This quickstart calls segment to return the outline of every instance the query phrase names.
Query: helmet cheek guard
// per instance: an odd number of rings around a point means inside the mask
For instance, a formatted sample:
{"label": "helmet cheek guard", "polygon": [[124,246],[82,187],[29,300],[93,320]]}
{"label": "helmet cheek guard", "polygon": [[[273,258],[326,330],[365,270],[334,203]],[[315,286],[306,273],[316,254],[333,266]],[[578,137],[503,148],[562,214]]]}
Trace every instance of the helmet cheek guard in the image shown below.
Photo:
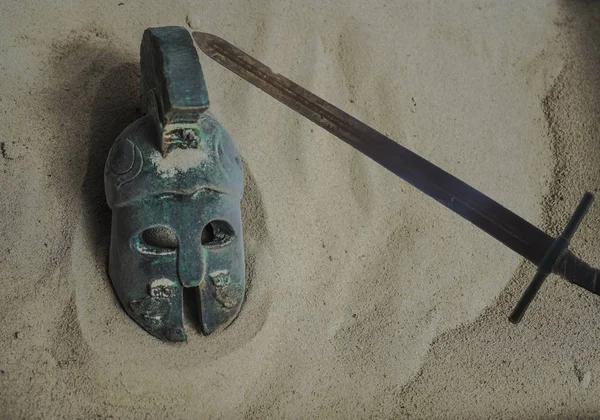
{"label": "helmet cheek guard", "polygon": [[245,271],[240,202],[243,193],[244,181],[241,159],[233,141],[222,126],[206,112],[209,105],[207,90],[199,60],[189,32],[181,27],[148,28],[144,33],[141,49],[141,86],[144,116],[134,122],[121,133],[110,150],[105,167],[105,187],[107,202],[112,211],[111,242],[109,260],[109,274],[117,295],[127,313],[150,334],[167,341],[185,341],[187,337],[183,324],[183,287],[196,289],[201,329],[204,334],[209,334],[230,324],[239,313],[245,294]]}

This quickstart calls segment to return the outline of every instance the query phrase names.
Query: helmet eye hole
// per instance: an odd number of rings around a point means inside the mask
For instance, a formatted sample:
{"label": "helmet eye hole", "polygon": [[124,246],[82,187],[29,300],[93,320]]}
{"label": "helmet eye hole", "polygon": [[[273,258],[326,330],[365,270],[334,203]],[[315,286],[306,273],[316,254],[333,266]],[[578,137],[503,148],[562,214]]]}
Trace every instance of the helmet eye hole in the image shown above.
{"label": "helmet eye hole", "polygon": [[142,233],[142,238],[146,244],[152,246],[160,248],[165,248],[176,249],[178,246],[178,242],[177,237],[174,231],[167,227],[163,226],[160,226],[147,229]]}
{"label": "helmet eye hole", "polygon": [[214,247],[223,246],[231,242],[235,236],[233,228],[230,224],[222,220],[215,220],[208,223],[204,228],[201,235],[201,244],[207,247]]}
{"label": "helmet eye hole", "polygon": [[157,226],[144,230],[141,234],[141,241],[138,241],[137,246],[141,252],[161,255],[174,253],[178,247],[178,242],[176,234],[171,228],[164,226]]}
{"label": "helmet eye hole", "polygon": [[[165,226],[155,226],[145,230],[137,237],[139,238],[135,243],[136,248],[144,253],[158,255],[162,255],[175,253],[178,248],[178,241],[177,236],[174,230]],[[208,223],[203,229],[201,235],[201,244],[206,247],[220,247],[228,244],[236,237],[232,226],[227,222],[223,220],[215,220]]]}

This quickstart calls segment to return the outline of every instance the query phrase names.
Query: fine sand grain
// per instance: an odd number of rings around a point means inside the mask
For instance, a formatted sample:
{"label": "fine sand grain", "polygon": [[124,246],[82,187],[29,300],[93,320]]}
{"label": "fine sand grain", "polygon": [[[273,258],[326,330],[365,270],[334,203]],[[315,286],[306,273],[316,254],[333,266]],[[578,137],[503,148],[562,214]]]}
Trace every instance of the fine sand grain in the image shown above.
{"label": "fine sand grain", "polygon": [[[600,188],[599,122],[600,4],[589,2],[358,1],[195,1],[118,0],[101,2],[25,0],[0,4],[0,122],[5,132],[0,142],[0,283],[0,418],[152,418],[556,418],[591,417],[599,411],[600,333],[596,325],[600,299],[552,276],[519,327],[508,323],[507,314],[535,270],[513,252],[318,127],[200,54],[211,99],[211,112],[233,136],[245,163],[246,189],[242,203],[249,292],[238,319],[225,331],[205,338],[199,334],[187,310],[189,342],[179,345],[163,343],[146,333],[124,313],[106,275],[111,216],[104,199],[103,167],[109,148],[119,132],[139,116],[139,46],[144,29],[155,26],[177,25],[219,35],[280,72],[467,182],[552,234],[560,231],[583,193]],[[595,206],[577,234],[573,248],[588,260],[600,263],[600,206]]]}

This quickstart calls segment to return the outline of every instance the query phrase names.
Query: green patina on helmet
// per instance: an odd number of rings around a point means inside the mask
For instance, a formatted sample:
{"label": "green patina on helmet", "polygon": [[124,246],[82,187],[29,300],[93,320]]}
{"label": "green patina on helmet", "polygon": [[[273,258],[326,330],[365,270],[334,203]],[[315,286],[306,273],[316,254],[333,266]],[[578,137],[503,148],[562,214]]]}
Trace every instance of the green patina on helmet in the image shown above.
{"label": "green patina on helmet", "polygon": [[189,32],[180,26],[146,29],[141,46],[141,85],[144,116],[130,125],[119,135],[108,156],[105,168],[105,186],[107,202],[112,210],[112,222],[109,273],[119,299],[130,316],[151,334],[168,341],[186,341],[186,334],[183,325],[183,287],[196,288],[202,333],[209,334],[230,324],[239,313],[245,294],[245,270],[240,203],[243,192],[244,180],[241,159],[233,141],[223,127],[206,112],[209,102],[201,66]]}

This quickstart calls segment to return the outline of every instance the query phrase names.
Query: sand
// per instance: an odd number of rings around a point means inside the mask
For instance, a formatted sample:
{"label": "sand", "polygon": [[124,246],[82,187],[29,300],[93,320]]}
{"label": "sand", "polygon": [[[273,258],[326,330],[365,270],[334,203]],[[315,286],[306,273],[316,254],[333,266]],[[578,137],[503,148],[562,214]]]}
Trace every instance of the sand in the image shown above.
{"label": "sand", "polygon": [[[257,418],[570,418],[598,413],[599,331],[594,327],[600,299],[552,276],[520,326],[509,325],[506,316],[535,269],[516,254],[360,154],[201,54],[214,116],[227,128],[242,154],[247,177],[243,208],[249,291],[238,319],[226,331],[207,337],[195,333],[193,319],[188,319],[189,342],[180,345],[163,343],[144,332],[121,310],[106,273],[111,214],[105,203],[102,175],[107,152],[119,132],[138,117],[139,43],[146,27],[178,25],[218,35],[455,175],[552,233],[559,232],[582,194],[600,187],[597,146],[600,75],[597,70],[600,5],[588,2],[357,1],[149,1],[117,0],[106,2],[24,0],[0,5],[0,122],[4,130],[0,160],[1,199],[0,409],[2,418]],[[574,250],[592,262],[598,261],[600,211],[596,205],[575,237]]]}

